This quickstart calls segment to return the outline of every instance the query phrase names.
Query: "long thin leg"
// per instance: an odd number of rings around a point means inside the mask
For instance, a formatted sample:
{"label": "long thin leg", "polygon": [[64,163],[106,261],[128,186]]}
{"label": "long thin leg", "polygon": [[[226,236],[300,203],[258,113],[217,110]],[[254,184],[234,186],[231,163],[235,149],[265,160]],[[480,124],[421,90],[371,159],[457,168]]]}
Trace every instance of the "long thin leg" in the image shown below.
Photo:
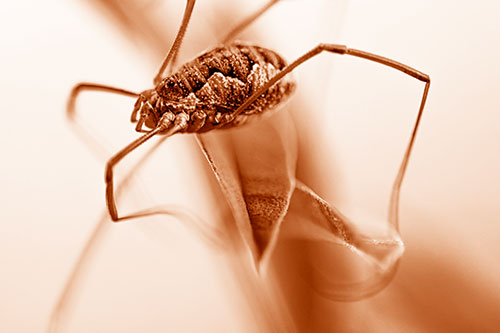
{"label": "long thin leg", "polygon": [[[358,50],[348,48],[344,45],[330,44],[320,44],[308,52],[297,59],[273,77],[257,91],[253,94],[242,104],[235,111],[234,116],[236,116],[242,112],[263,94],[273,85],[300,65],[315,56],[324,51],[343,55],[344,54],[355,56],[379,63],[394,68],[422,81],[430,84],[430,79],[428,75],[401,63],[381,56]],[[421,104],[422,109],[425,102],[426,94],[424,94]]]}
{"label": "long thin leg", "polygon": [[257,91],[248,98],[234,113],[234,117],[241,113],[263,94],[273,85],[298,66],[322,52],[325,51],[338,54],[344,54],[362,58],[382,64],[396,69],[421,81],[426,82],[421,100],[417,117],[411,136],[392,189],[391,200],[389,208],[389,221],[397,230],[398,226],[398,215],[399,193],[414,142],[423,112],[428,93],[430,86],[430,77],[426,74],[406,65],[385,57],[355,49],[351,49],[343,45],[329,44],[320,44],[290,64],[272,78]]}
{"label": "long thin leg", "polygon": [[113,167],[128,154],[132,151],[151,138],[163,130],[161,127],[156,127],[155,129],[145,134],[132,142],[108,160],[106,167],[105,173],[106,191],[106,201],[109,213],[113,221],[117,222],[118,220],[127,218],[128,217],[119,218],[117,212],[114,195],[113,176]]}
{"label": "long thin leg", "polygon": [[121,217],[118,216],[114,195],[113,180],[113,169],[115,165],[131,152],[157,134],[160,133],[168,137],[186,128],[187,126],[187,116],[182,118],[181,114],[178,114],[175,119],[172,127],[169,128],[171,122],[164,121],[164,118],[160,119],[159,124],[156,128],[135,140],[125,147],[112,157],[109,160],[106,165],[105,175],[106,189],[106,202],[111,217],[114,222],[132,218],[156,214],[159,212],[145,210],[145,211],[135,213],[127,216]]}
{"label": "long thin leg", "polygon": [[128,90],[95,83],[82,82],[73,87],[67,101],[66,112],[66,116],[70,123],[73,129],[80,138],[87,146],[91,152],[93,152],[96,156],[100,157],[108,155],[98,140],[92,135],[90,130],[79,120],[75,109],[76,100],[80,93],[84,91],[99,91],[118,94],[130,97],[138,97],[139,94]]}
{"label": "long thin leg", "polygon": [[280,0],[271,0],[262,7],[248,17],[246,18],[234,28],[230,31],[222,41],[223,45],[228,43],[235,38],[236,34],[237,35],[255,21]]}
{"label": "long thin leg", "polygon": [[389,209],[389,222],[398,230],[399,206],[399,197],[400,189],[402,184],[409,160],[413,146],[417,133],[420,123],[423,112],[425,101],[427,97],[430,86],[430,79],[426,82],[418,114],[413,128],[412,133],[397,175],[393,185],[390,204]]}
{"label": "long thin leg", "polygon": [[114,93],[123,95],[131,97],[138,97],[140,94],[127,90],[123,89],[101,84],[93,83],[81,82],[73,87],[67,102],[66,115],[70,120],[74,120],[75,114],[75,103],[78,96],[81,92],[86,90],[95,91],[101,91]]}
{"label": "long thin leg", "polygon": [[160,68],[158,73],[155,77],[153,82],[155,86],[159,84],[164,77],[165,71],[169,64],[174,64],[180,47],[188,25],[190,20],[191,15],[195,4],[195,0],[187,0],[182,22],[175,39],[169,51]]}

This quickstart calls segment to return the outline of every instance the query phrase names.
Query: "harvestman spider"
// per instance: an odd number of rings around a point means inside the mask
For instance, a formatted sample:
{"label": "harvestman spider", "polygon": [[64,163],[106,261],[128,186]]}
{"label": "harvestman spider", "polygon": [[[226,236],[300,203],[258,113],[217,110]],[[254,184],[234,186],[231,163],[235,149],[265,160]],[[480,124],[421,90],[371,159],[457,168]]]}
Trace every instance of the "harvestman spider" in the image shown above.
{"label": "harvestman spider", "polygon": [[[425,86],[413,132],[397,176],[392,195],[396,200],[422,114],[430,85],[429,76],[401,63],[378,55],[336,44],[320,44],[288,65],[276,52],[256,46],[237,42],[231,42],[238,33],[244,29],[280,0],[271,0],[262,8],[246,19],[228,34],[221,45],[201,55],[180,67],[173,75],[172,70],[195,4],[195,0],[187,0],[182,22],[175,39],[154,80],[154,88],[138,93],[114,87],[91,83],[80,83],[73,88],[68,102],[67,115],[73,122],[75,100],[80,92],[84,90],[104,91],[137,98],[130,121],[137,123],[135,130],[145,134],[132,142],[117,153],[107,161],[105,174],[107,207],[112,220],[116,222],[131,218],[161,213],[160,211],[149,209],[125,216],[119,216],[114,198],[113,167],[128,154],[157,134],[164,135],[164,139],[176,133],[200,133],[220,128],[227,128],[243,124],[247,119],[263,113],[267,113],[281,104],[293,93],[295,83],[286,75],[305,62],[323,52],[359,57],[391,67],[424,82]],[[390,208],[397,213],[397,205],[393,200]],[[144,125],[151,130],[143,129]]]}

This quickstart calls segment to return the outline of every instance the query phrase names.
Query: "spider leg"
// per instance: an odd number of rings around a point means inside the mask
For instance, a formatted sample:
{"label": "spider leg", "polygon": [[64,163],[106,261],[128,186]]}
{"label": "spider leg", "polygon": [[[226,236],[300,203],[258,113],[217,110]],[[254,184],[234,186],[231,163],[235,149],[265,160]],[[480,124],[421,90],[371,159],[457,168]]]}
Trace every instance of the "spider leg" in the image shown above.
{"label": "spider leg", "polygon": [[269,9],[278,2],[281,0],[270,0],[262,7],[252,14],[246,18],[230,31],[225,37],[222,41],[222,44],[226,44],[230,42],[240,33],[261,16]]}
{"label": "spider leg", "polygon": [[108,160],[105,171],[106,195],[106,202],[111,219],[115,222],[132,218],[156,214],[157,212],[151,212],[145,211],[139,212],[122,217],[118,216],[114,194],[114,190],[113,169],[116,164],[121,161],[124,157],[157,134],[162,133],[166,138],[176,133],[185,129],[188,125],[188,118],[187,114],[183,114],[181,113],[176,116],[172,126],[172,120],[163,117],[161,118],[157,127],[132,142],[125,147]]}
{"label": "spider leg", "polygon": [[171,47],[158,72],[153,81],[155,86],[159,84],[164,77],[167,67],[170,63],[171,67],[175,64],[176,58],[184,36],[195,4],[195,0],[187,0],[183,18],[175,39]]}
{"label": "spider leg", "polygon": [[95,139],[93,135],[91,135],[89,129],[85,128],[84,124],[79,121],[75,110],[76,100],[82,91],[98,91],[118,94],[130,97],[138,97],[140,94],[123,89],[110,86],[93,83],[82,82],[73,87],[67,101],[66,110],[66,116],[73,128],[90,150],[100,156],[105,155],[104,150],[98,140]]}
{"label": "spider leg", "polygon": [[69,120],[74,121],[75,115],[75,103],[78,96],[81,92],[86,90],[95,91],[102,91],[106,92],[119,94],[131,97],[137,97],[140,95],[134,92],[123,89],[105,85],[93,83],[81,82],[73,87],[67,102],[66,114]]}
{"label": "spider leg", "polygon": [[393,227],[398,228],[398,217],[399,195],[400,189],[408,163],[422,115],[430,86],[430,77],[427,75],[411,67],[388,58],[360,50],[348,48],[347,46],[334,44],[320,44],[303,55],[286,67],[272,78],[235,110],[234,117],[241,113],[263,94],[273,85],[301,64],[314,57],[324,51],[336,54],[349,55],[372,61],[391,67],[400,71],[425,83],[417,117],[413,128],[412,133],[395,180],[393,186],[389,211],[389,221]]}

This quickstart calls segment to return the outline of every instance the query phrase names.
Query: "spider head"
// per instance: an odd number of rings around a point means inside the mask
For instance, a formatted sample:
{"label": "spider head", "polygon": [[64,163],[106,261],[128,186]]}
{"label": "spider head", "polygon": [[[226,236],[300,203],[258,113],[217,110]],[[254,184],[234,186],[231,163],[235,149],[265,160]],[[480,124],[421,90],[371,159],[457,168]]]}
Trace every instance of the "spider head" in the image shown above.
{"label": "spider head", "polygon": [[136,127],[136,131],[141,132],[147,132],[143,127],[143,125],[150,129],[154,129],[157,125],[161,115],[159,114],[158,109],[158,101],[159,97],[155,89],[151,89],[142,92],[139,96],[135,104],[131,117],[131,122],[137,123]]}

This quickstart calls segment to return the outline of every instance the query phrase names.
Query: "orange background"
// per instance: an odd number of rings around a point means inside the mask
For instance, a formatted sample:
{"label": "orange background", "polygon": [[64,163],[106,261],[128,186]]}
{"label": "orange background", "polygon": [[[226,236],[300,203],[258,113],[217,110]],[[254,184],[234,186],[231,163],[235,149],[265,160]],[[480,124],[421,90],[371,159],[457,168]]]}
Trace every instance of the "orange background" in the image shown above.
{"label": "orange background", "polygon": [[[500,322],[496,315],[500,302],[500,246],[500,101],[498,91],[500,85],[499,4],[495,1],[469,2],[443,1],[439,2],[355,1],[328,3],[292,0],[279,4],[255,26],[263,31],[266,46],[279,50],[289,61],[320,42],[336,42],[390,57],[430,74],[433,85],[403,188],[401,202],[401,232],[407,248],[394,283],[373,299],[353,304],[317,304],[316,324],[348,330],[397,331],[495,330]],[[103,168],[105,158],[95,159],[71,131],[64,118],[65,99],[72,85],[83,80],[107,83],[134,90],[148,89],[158,64],[146,61],[140,49],[127,42],[107,20],[84,2],[26,1],[4,1],[0,6],[0,93],[2,97],[2,161],[0,165],[0,331],[35,332],[45,330],[50,312],[75,259],[104,207]],[[180,224],[169,220],[163,226],[123,224],[113,227],[87,275],[72,318],[71,331],[89,331],[88,325],[107,331],[152,331],[168,328],[174,331],[256,331],[259,327],[245,307],[245,298],[223,263]],[[373,149],[373,123],[384,124],[405,140],[423,85],[399,74],[362,61],[323,55],[316,64],[299,70],[296,77],[319,110],[315,117],[322,119],[318,144],[333,149],[331,156],[343,178],[339,182],[354,190],[368,181],[373,189],[393,176],[375,156],[354,153]],[[183,173],[163,187],[164,201],[199,209],[210,220],[210,203],[203,203],[203,179],[196,179],[197,167],[190,162],[192,138],[173,138],[156,162],[167,173]],[[78,108],[87,113],[86,124],[96,128],[109,156],[135,136],[128,120],[132,103],[127,99],[102,95],[82,100]],[[187,37],[202,33],[209,20],[211,1],[200,1]],[[366,191],[353,200],[372,202],[379,192]],[[391,137],[376,141],[381,154]],[[144,173],[144,183],[164,183]],[[181,16],[181,5],[163,4]],[[188,47],[185,58],[204,50]],[[249,1],[241,1],[241,8],[256,6]],[[150,199],[141,197],[136,205],[141,206]],[[215,32],[204,39],[217,40]],[[224,1],[214,1],[222,11]],[[327,84],[318,88],[318,79]],[[399,119],[396,110],[407,117]],[[338,315],[348,310],[349,316]]]}

